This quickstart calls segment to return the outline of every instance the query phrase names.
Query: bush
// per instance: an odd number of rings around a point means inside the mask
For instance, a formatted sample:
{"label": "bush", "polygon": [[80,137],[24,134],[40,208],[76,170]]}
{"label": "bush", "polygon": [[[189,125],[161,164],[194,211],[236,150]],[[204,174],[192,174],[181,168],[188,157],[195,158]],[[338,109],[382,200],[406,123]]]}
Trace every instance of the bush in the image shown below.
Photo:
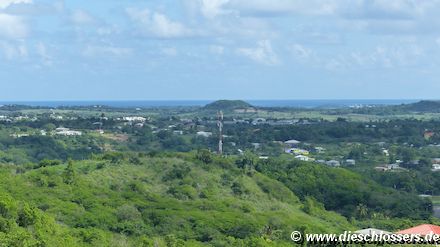
{"label": "bush", "polygon": [[125,204],[125,205],[120,206],[117,210],[116,215],[119,221],[131,221],[138,220],[141,218],[141,214],[138,210],[137,208],[132,205]]}

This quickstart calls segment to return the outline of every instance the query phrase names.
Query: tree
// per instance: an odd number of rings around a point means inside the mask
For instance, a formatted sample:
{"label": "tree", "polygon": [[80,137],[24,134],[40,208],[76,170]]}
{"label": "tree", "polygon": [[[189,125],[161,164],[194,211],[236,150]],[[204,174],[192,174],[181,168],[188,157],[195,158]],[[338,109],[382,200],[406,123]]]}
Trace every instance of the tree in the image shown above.
{"label": "tree", "polygon": [[206,164],[208,164],[212,162],[212,155],[210,151],[206,149],[202,149],[197,151],[196,158]]}
{"label": "tree", "polygon": [[362,219],[366,218],[368,214],[368,207],[365,205],[361,203],[357,205],[356,210],[358,217]]}
{"label": "tree", "polygon": [[69,159],[68,164],[65,170],[64,169],[63,178],[64,183],[69,184],[69,185],[74,183],[75,181],[76,174],[74,169],[73,166],[73,161]]}

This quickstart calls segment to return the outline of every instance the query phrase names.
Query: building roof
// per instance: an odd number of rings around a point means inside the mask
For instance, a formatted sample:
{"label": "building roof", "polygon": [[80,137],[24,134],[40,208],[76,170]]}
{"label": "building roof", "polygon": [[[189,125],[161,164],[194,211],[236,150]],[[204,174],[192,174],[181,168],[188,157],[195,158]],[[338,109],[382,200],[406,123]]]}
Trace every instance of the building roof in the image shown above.
{"label": "building roof", "polygon": [[384,234],[391,234],[391,232],[386,231],[378,229],[372,228],[366,228],[368,229],[363,229],[353,232],[356,234],[373,235],[373,234],[380,235],[381,233]]}
{"label": "building roof", "polygon": [[284,142],[286,144],[298,144],[302,142],[295,140],[289,140]]}
{"label": "building roof", "polygon": [[436,234],[440,234],[440,226],[428,224],[425,224],[417,226],[407,229],[397,232],[399,234],[417,234],[426,235],[432,233]]}

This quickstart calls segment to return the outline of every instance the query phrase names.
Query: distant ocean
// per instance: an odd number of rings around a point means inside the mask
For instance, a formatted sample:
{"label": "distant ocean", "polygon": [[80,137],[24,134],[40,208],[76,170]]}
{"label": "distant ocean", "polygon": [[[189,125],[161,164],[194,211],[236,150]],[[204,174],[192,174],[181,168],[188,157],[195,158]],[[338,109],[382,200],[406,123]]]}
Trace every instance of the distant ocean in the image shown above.
{"label": "distant ocean", "polygon": [[[214,101],[212,100],[146,100],[144,101],[16,101],[0,102],[0,105],[23,105],[49,107],[72,106],[91,106],[100,105],[113,107],[128,108],[138,107],[142,108],[163,107],[176,107],[181,106],[185,107],[192,106],[203,106]],[[366,106],[389,105],[395,105],[413,103],[419,101],[414,99],[367,99],[353,100],[345,99],[343,100],[244,100],[247,102],[255,106],[264,107],[284,107],[307,108],[332,108],[353,107]]]}

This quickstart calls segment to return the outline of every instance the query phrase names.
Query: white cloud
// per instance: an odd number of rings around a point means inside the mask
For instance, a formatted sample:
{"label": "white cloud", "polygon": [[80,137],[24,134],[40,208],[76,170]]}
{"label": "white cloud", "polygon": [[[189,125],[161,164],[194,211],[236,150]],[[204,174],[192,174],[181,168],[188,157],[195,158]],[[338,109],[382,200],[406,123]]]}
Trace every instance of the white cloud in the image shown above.
{"label": "white cloud", "polygon": [[222,46],[216,45],[212,45],[209,47],[209,51],[214,54],[218,55],[222,55],[224,52],[225,48]]}
{"label": "white cloud", "polygon": [[88,57],[110,56],[121,57],[126,56],[130,56],[133,54],[133,50],[129,48],[119,47],[109,46],[105,46],[87,45],[84,50],[83,48],[82,54],[83,56]]}
{"label": "white cloud", "polygon": [[310,59],[313,55],[313,51],[310,49],[303,46],[299,44],[293,44],[290,48],[291,51],[295,57],[296,58],[301,61],[305,61]]}
{"label": "white cloud", "polygon": [[[361,52],[357,51],[352,51],[347,54],[342,54],[332,59],[343,67],[354,69],[391,69],[401,67],[407,67],[418,66],[423,59],[422,59],[425,55],[424,49],[417,45],[411,44],[409,45],[395,46],[391,47],[387,46],[379,45],[371,50]],[[321,62],[325,64],[329,62],[325,59],[321,59]]]}
{"label": "white cloud", "polygon": [[4,9],[10,6],[10,5],[23,3],[28,4],[34,2],[31,0],[0,0],[0,9]]}
{"label": "white cloud", "polygon": [[126,10],[129,17],[134,21],[138,23],[142,31],[146,34],[150,36],[161,38],[177,38],[191,36],[193,33],[189,28],[185,27],[182,23],[175,21],[170,20],[166,15],[159,13],[155,12],[151,12],[147,9],[141,10],[130,8]]}
{"label": "white cloud", "polygon": [[53,64],[53,59],[51,55],[50,55],[46,46],[46,45],[41,42],[40,42],[35,45],[36,50],[36,53],[40,58],[43,64],[43,65],[48,66],[52,66]]}
{"label": "white cloud", "polygon": [[163,48],[162,47],[161,52],[165,55],[173,57],[171,56],[177,56],[178,54],[178,52],[176,48],[172,47],[165,47],[167,48]]}
{"label": "white cloud", "polygon": [[280,63],[278,57],[275,53],[272,48],[271,42],[268,40],[262,40],[257,43],[257,47],[253,48],[240,48],[237,50],[238,54],[245,56],[255,61],[256,62],[267,65],[276,65]]}
{"label": "white cloud", "polygon": [[229,0],[200,0],[200,6],[201,12],[205,17],[209,18],[213,18],[219,15],[226,13],[226,12],[223,8],[223,6],[229,2],[231,1]]}
{"label": "white cloud", "polygon": [[76,10],[71,14],[70,19],[73,23],[77,25],[81,25],[92,24],[96,22],[95,18],[85,11],[83,10]]}
{"label": "white cloud", "polygon": [[25,38],[28,34],[28,29],[25,23],[22,18],[17,16],[6,14],[0,13],[0,37],[6,38],[15,39]]}
{"label": "white cloud", "polygon": [[311,14],[331,14],[335,11],[338,6],[338,2],[345,2],[342,0],[310,0],[306,1],[298,0],[273,0],[269,1],[265,0],[255,0],[251,1],[243,0],[231,0],[227,7],[230,8],[237,9],[240,13],[244,14],[259,15],[274,15],[294,13]]}
{"label": "white cloud", "polygon": [[4,42],[0,42],[0,49],[2,52],[5,58],[9,60],[19,59],[23,59],[28,57],[28,50],[26,45],[24,42],[20,42],[16,43],[17,42],[10,43],[12,42],[6,42],[2,41]]}

